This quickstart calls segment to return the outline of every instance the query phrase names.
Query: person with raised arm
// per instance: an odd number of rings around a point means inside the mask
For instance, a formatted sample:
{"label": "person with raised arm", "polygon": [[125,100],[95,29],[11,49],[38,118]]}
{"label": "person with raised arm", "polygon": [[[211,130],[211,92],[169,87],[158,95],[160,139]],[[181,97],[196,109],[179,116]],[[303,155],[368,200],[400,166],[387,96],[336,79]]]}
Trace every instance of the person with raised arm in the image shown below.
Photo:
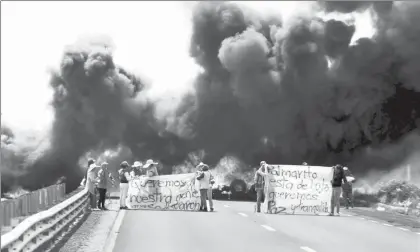
{"label": "person with raised arm", "polygon": [[259,169],[256,172],[254,178],[255,188],[257,196],[256,212],[260,213],[261,211],[261,207],[262,199],[264,195],[265,181],[266,176],[268,173],[268,166],[266,162],[261,160]]}
{"label": "person with raised arm", "polygon": [[126,202],[127,195],[128,189],[128,183],[132,178],[130,174],[129,173],[129,166],[128,162],[125,161],[120,164],[120,168],[118,171],[120,183],[120,209],[127,209]]}

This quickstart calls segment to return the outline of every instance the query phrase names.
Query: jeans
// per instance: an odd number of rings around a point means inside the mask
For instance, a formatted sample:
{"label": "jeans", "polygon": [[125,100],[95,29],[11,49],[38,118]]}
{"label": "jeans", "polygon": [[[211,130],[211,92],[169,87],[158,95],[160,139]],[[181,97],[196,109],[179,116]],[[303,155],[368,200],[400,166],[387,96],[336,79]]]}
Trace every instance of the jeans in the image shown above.
{"label": "jeans", "polygon": [[90,192],[88,193],[89,197],[89,200],[90,208],[93,209],[96,207],[96,191],[94,192]]}
{"label": "jeans", "polygon": [[103,188],[98,188],[99,196],[98,204],[98,208],[105,208],[105,204],[106,194],[107,189]]}
{"label": "jeans", "polygon": [[259,189],[255,189],[257,194],[257,212],[261,212],[261,205],[264,192],[264,188],[257,188]]}
{"label": "jeans", "polygon": [[209,188],[207,193],[208,193],[207,197],[209,202],[209,205],[210,209],[213,209],[212,193],[212,188]]}
{"label": "jeans", "polygon": [[351,190],[343,190],[343,197],[345,200],[345,205],[347,209],[349,206],[354,207],[353,198],[353,194]]}
{"label": "jeans", "polygon": [[332,190],[331,207],[331,214],[335,213],[334,212],[334,208],[336,207],[337,209],[337,213],[341,212],[340,211],[340,203],[341,187],[333,187]]}
{"label": "jeans", "polygon": [[208,189],[200,189],[200,194],[201,204],[200,209],[207,209],[207,204],[206,199],[208,195]]}
{"label": "jeans", "polygon": [[128,183],[120,183],[120,207],[126,207],[126,201],[128,190]]}

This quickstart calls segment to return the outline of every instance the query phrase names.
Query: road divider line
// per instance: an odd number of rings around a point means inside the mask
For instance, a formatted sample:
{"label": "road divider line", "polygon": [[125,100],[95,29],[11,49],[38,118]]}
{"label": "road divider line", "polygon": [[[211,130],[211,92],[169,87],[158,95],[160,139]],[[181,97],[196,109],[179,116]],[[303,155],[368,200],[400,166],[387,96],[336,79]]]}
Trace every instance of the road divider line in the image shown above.
{"label": "road divider line", "polygon": [[420,235],[420,233],[416,233],[419,235]]}
{"label": "road divider line", "polygon": [[244,217],[247,217],[247,215],[243,213],[237,213],[240,215]]}
{"label": "road divider line", "polygon": [[301,249],[307,252],[316,252],[316,251],[308,247],[300,247]]}
{"label": "road divider line", "polygon": [[365,218],[361,217],[358,219],[365,220]]}
{"label": "road divider line", "polygon": [[231,206],[227,205],[224,205],[224,207],[228,207],[227,208]]}
{"label": "road divider line", "polygon": [[370,220],[370,222],[374,223],[378,223],[378,221]]}
{"label": "road divider line", "polygon": [[392,227],[393,225],[388,224],[384,224],[382,225]]}
{"label": "road divider line", "polygon": [[398,229],[405,231],[409,231],[409,229],[399,227]]}
{"label": "road divider line", "polygon": [[275,229],[269,226],[265,225],[260,225],[267,230],[272,232],[277,231]]}
{"label": "road divider line", "polygon": [[110,233],[109,234],[105,243],[104,252],[113,252],[118,234],[124,218],[126,210],[120,210],[119,211],[113,225]]}

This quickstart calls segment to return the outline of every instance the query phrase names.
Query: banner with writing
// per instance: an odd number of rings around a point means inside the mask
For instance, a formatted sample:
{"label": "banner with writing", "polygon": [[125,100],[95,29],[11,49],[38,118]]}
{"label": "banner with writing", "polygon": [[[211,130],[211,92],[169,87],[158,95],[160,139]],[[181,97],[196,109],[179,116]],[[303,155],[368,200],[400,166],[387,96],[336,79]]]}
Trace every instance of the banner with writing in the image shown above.
{"label": "banner with writing", "polygon": [[266,184],[265,191],[266,199],[263,206],[267,213],[274,214],[312,214],[329,213],[331,203],[332,187],[330,182],[333,175],[332,167],[310,166],[280,165],[269,165],[268,172],[269,174],[266,179]]}
{"label": "banner with writing", "polygon": [[178,210],[187,211],[197,211],[200,207],[200,194],[196,187],[196,178],[195,173],[189,173],[187,174],[182,174],[168,175],[149,177],[144,176],[135,178],[129,182],[129,185],[127,201],[127,206],[132,209]]}

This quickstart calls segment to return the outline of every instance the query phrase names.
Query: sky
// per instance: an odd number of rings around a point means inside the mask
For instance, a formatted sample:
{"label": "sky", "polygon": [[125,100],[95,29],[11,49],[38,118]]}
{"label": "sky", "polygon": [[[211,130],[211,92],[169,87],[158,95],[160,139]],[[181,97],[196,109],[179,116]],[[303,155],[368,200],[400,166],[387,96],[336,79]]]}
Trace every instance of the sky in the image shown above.
{"label": "sky", "polygon": [[[192,81],[200,69],[189,56],[188,50],[191,33],[191,12],[194,2],[117,2],[78,2],[15,2],[1,2],[1,103],[2,123],[6,123],[13,128],[36,130],[44,130],[50,126],[53,116],[49,103],[52,97],[52,91],[48,86],[48,69],[58,67],[65,46],[73,43],[81,36],[95,34],[105,34],[112,38],[116,46],[114,59],[116,63],[146,78],[152,83],[151,95],[157,96],[170,95],[178,97],[177,92],[183,92],[190,89]],[[280,13],[286,23],[294,13],[305,11],[304,2],[261,2],[252,1],[243,3],[261,12]],[[373,32],[368,13],[357,15],[355,40],[360,37],[371,36]]]}

